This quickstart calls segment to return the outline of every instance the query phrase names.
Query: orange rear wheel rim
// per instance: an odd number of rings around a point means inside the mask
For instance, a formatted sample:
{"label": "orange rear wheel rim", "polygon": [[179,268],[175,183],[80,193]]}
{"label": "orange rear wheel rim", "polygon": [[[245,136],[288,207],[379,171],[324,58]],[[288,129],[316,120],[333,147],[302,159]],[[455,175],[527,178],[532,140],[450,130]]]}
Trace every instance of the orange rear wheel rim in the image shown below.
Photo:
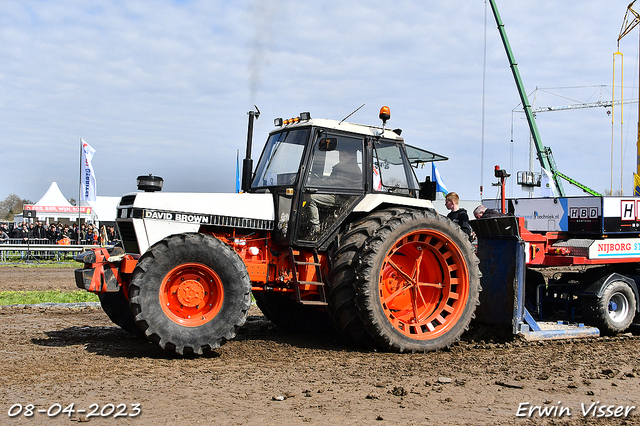
{"label": "orange rear wheel rim", "polygon": [[224,297],[223,284],[216,272],[207,266],[197,263],[186,263],[173,268],[165,277],[161,285],[159,297],[162,308],[167,317],[178,324],[189,327],[195,327],[206,323],[215,317],[221,308]]}
{"label": "orange rear wheel rim", "polygon": [[398,239],[387,253],[383,261],[378,284],[380,302],[387,319],[395,329],[405,336],[415,340],[427,340],[434,339],[444,334],[456,324],[464,311],[469,295],[470,287],[467,264],[458,246],[447,235],[435,230],[419,230],[407,234]]}

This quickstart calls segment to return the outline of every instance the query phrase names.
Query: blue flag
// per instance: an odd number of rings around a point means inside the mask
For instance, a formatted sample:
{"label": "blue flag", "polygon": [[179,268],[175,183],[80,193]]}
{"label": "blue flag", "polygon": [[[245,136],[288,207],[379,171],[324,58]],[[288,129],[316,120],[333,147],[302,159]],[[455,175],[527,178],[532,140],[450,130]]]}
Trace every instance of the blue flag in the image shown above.
{"label": "blue flag", "polygon": [[436,181],[436,192],[441,192],[445,195],[449,193],[436,167],[434,162],[432,162],[432,181]]}
{"label": "blue flag", "polygon": [[240,169],[239,160],[239,150],[237,150],[236,172],[236,193],[239,193],[241,188],[240,178],[240,174],[239,169]]}

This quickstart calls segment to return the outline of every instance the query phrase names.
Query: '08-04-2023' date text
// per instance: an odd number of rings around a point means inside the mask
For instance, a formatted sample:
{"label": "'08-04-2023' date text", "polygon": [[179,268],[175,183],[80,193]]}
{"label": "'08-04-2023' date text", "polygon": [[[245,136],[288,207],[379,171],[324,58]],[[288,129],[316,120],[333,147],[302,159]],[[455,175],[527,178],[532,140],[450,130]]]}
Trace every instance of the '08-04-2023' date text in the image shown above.
{"label": "'08-04-2023' date text", "polygon": [[86,418],[97,417],[111,417],[115,418],[122,417],[135,417],[141,414],[141,404],[136,403],[128,404],[123,403],[117,404],[109,403],[102,405],[93,403],[86,409],[76,408],[75,403],[71,403],[64,406],[59,403],[55,403],[43,408],[40,408],[33,404],[28,404],[24,405],[17,403],[11,406],[8,411],[8,417],[13,418],[20,416],[31,417],[39,415],[43,415],[50,417],[82,415]]}

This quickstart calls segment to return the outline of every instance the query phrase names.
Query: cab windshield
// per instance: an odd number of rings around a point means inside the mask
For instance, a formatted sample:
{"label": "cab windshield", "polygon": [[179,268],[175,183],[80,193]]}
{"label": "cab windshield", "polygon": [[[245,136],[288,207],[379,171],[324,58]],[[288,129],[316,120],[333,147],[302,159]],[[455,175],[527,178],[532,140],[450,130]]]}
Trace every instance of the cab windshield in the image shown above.
{"label": "cab windshield", "polygon": [[299,129],[287,130],[273,134],[268,139],[256,170],[255,176],[252,184],[252,188],[257,188],[270,186],[291,185],[295,183],[304,151],[305,146],[309,138],[310,128],[303,128]]}

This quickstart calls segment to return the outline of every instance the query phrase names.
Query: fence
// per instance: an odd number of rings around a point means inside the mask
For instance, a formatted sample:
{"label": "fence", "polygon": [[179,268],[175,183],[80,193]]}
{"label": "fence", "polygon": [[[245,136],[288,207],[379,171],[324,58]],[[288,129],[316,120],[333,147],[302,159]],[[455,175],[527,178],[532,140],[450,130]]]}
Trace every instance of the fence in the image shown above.
{"label": "fence", "polygon": [[79,245],[74,243],[68,245],[52,244],[46,239],[42,240],[30,239],[25,240],[21,239],[11,239],[4,243],[0,243],[0,261],[5,262],[18,259],[27,261],[48,260],[60,260],[65,259],[85,250],[91,248],[99,247],[98,245],[84,244]]}

